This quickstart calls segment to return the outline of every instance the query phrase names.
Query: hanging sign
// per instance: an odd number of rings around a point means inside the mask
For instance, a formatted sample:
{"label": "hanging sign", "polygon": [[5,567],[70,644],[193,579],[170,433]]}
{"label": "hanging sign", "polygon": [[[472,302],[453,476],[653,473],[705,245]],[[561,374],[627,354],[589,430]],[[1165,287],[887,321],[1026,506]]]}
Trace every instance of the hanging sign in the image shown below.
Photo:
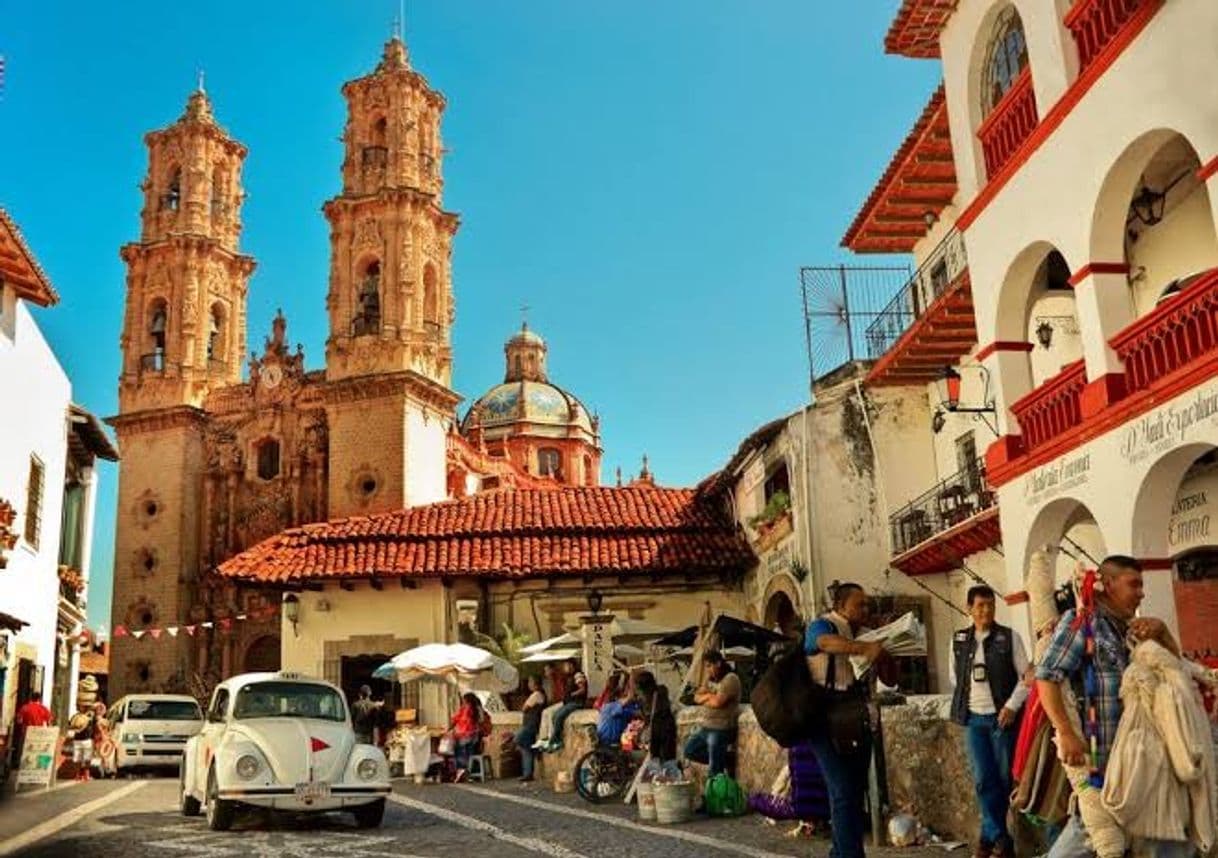
{"label": "hanging sign", "polygon": [[60,730],[54,726],[26,728],[21,754],[16,784],[39,784],[49,787],[54,777],[56,754]]}

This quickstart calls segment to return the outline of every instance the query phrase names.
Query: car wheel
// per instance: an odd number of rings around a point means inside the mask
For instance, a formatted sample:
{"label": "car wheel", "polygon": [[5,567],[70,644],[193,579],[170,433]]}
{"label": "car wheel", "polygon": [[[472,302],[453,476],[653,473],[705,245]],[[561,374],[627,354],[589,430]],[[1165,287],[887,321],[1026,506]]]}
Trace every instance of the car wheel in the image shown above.
{"label": "car wheel", "polygon": [[190,817],[199,816],[201,809],[201,804],[199,800],[191,795],[187,792],[185,775],[185,765],[181,766],[180,780],[180,810],[183,816]]}
{"label": "car wheel", "polygon": [[362,828],[375,828],[381,825],[385,809],[385,799],[382,798],[371,803],[357,806],[352,809],[357,827]]}
{"label": "car wheel", "polygon": [[233,823],[234,809],[232,802],[220,799],[218,795],[218,787],[214,770],[209,772],[208,780],[206,812],[208,827],[214,831],[226,831],[230,829]]}

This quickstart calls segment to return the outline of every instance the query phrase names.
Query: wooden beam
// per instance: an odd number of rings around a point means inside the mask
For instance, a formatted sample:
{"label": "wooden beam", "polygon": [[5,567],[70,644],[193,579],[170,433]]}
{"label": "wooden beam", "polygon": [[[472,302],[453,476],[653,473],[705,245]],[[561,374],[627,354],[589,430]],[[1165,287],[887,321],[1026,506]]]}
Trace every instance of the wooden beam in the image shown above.
{"label": "wooden beam", "polygon": [[381,580],[377,577],[370,578],[370,584],[373,589],[377,591],[383,591],[383,584]]}
{"label": "wooden beam", "polygon": [[344,579],[340,581],[339,585],[342,590],[350,592],[354,590],[354,583],[347,579]]}

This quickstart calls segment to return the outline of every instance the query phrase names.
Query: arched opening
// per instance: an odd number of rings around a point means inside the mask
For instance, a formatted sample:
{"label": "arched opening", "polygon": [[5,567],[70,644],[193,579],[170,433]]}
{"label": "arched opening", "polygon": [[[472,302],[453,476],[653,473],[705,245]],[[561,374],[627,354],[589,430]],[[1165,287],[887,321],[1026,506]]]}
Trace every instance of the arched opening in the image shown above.
{"label": "arched opening", "polygon": [[387,122],[384,116],[374,119],[370,125],[367,138],[368,142],[362,149],[361,158],[363,167],[384,168],[387,164],[388,149],[387,144]]}
{"label": "arched opening", "polygon": [[1029,530],[1024,554],[1020,561],[1025,575],[1033,552],[1048,550],[1055,563],[1054,576],[1058,586],[1070,582],[1079,563],[1093,568],[1108,554],[1107,541],[1090,509],[1076,498],[1065,497],[1053,500],[1038,512]]}
{"label": "arched opening", "polygon": [[158,298],[153,300],[149,306],[146,325],[146,336],[145,349],[141,359],[141,369],[159,372],[165,369],[166,340],[168,327],[168,315],[167,304],[164,299]]}
{"label": "arched opening", "polygon": [[353,336],[358,336],[379,333],[381,317],[380,289],[381,281],[381,266],[379,260],[373,259],[364,266],[360,273],[357,299],[358,303],[357,312],[352,325]]}
{"label": "arched opening", "polygon": [[788,636],[795,636],[800,621],[800,617],[790,596],[783,590],[777,590],[771,594],[765,605],[763,623],[766,628],[776,631]]}
{"label": "arched opening", "polygon": [[268,438],[261,441],[256,445],[256,471],[259,478],[263,480],[272,480],[280,474],[280,445],[277,440]]}
{"label": "arched opening", "polygon": [[432,330],[439,330],[438,290],[436,270],[433,264],[429,262],[424,266],[423,277],[423,319],[425,328]]}
{"label": "arched opening", "polygon": [[226,351],[225,346],[225,315],[223,305],[218,302],[211,306],[208,319],[207,354],[210,368],[222,367]]}
{"label": "arched opening", "polygon": [[1074,290],[1070,284],[1071,270],[1061,253],[1054,248],[1043,259],[1033,275],[1026,313],[1026,327],[1022,339],[1032,344],[1034,348],[1029,354],[1033,388],[1057,374],[1066,366],[1082,358],[1083,350]]}
{"label": "arched opening", "polygon": [[981,91],[983,116],[988,116],[1014,86],[1020,75],[1028,67],[1028,52],[1022,21],[1015,6],[1009,5],[999,13],[991,31],[984,65]]}
{"label": "arched opening", "polygon": [[538,473],[542,476],[562,479],[562,460],[561,451],[556,448],[546,447],[538,450],[537,456],[538,460]]}
{"label": "arched opening", "polygon": [[227,206],[225,202],[227,195],[227,173],[222,165],[216,164],[213,169],[211,185],[211,193],[210,210],[212,219],[222,219],[227,213]]}
{"label": "arched opening", "polygon": [[243,661],[244,667],[244,672],[274,672],[280,670],[281,664],[281,646],[280,637],[273,635],[265,635],[255,639],[246,650]]}
{"label": "arched opening", "polygon": [[1182,136],[1173,132],[1154,132],[1129,147],[1112,169],[1097,203],[1093,244],[1113,255],[1094,258],[1124,262],[1129,268],[1128,278],[1135,317],[1150,314],[1165,295],[1174,294],[1187,286],[1190,277],[1218,266],[1218,239],[1205,183],[1196,177],[1201,161],[1194,147]]}
{"label": "arched opening", "polygon": [[175,165],[168,170],[165,189],[160,198],[159,207],[163,210],[178,211],[181,201],[181,168]]}

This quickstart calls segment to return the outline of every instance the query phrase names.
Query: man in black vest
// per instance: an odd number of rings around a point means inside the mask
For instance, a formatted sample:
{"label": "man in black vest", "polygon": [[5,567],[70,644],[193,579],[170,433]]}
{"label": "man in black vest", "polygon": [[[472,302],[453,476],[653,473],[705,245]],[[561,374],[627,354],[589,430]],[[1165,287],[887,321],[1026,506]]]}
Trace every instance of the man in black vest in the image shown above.
{"label": "man in black vest", "polygon": [[954,690],[952,704],[952,719],[966,727],[966,744],[975,782],[975,789],[982,816],[981,841],[975,853],[976,858],[1012,858],[1013,843],[1005,826],[1011,790],[1011,764],[1017,732],[1016,723],[1029,689],[1021,680],[1029,665],[1023,642],[1014,630],[995,623],[995,593],[989,586],[979,585],[968,589],[967,598],[973,627],[954,633],[950,669]]}

